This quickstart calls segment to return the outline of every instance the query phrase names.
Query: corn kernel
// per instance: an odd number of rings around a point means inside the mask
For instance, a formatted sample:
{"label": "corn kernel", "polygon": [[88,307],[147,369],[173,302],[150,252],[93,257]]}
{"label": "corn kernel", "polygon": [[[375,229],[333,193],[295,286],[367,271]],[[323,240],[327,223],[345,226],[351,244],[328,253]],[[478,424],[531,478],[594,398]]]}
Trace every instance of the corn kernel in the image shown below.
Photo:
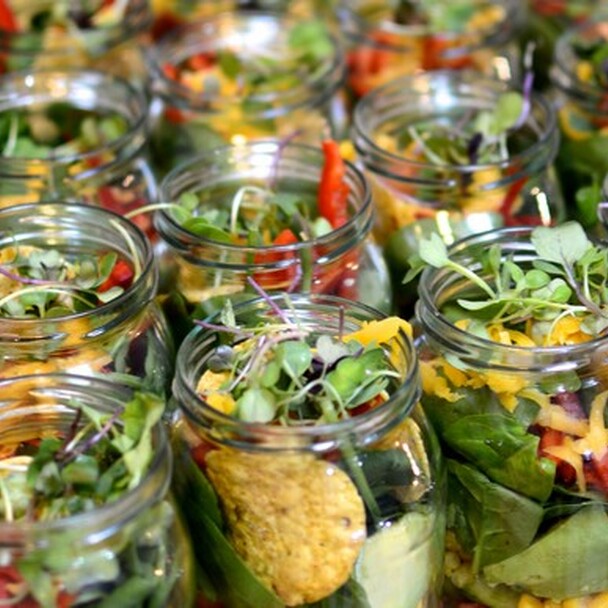
{"label": "corn kernel", "polygon": [[588,608],[608,608],[608,592],[604,592],[595,596],[590,600],[588,604]]}
{"label": "corn kernel", "polygon": [[576,68],[576,74],[579,80],[584,82],[588,82],[592,80],[593,74],[593,67],[591,63],[586,61],[580,61]]}
{"label": "corn kernel", "polygon": [[543,602],[537,599],[532,596],[527,594],[523,594],[519,599],[518,603],[517,608],[543,608]]}
{"label": "corn kernel", "polygon": [[578,598],[574,598],[566,600],[562,603],[562,608],[588,608],[589,602],[588,597],[580,597]]}

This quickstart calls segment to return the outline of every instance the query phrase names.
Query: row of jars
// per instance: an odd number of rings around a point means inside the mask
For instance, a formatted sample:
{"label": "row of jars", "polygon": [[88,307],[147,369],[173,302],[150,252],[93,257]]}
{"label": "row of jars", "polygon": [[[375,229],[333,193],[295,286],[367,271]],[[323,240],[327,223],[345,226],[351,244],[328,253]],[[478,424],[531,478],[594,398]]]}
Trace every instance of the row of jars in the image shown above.
{"label": "row of jars", "polygon": [[[0,599],[8,606],[190,606],[196,589],[200,606],[313,606],[325,601],[355,607],[466,605],[467,600],[493,608],[601,608],[608,600],[606,504],[608,443],[605,373],[606,248],[590,241],[580,225],[571,223],[555,228],[503,228],[460,240],[447,250],[439,237],[423,240],[425,261],[414,325],[364,305],[334,296],[279,293],[234,304],[196,323],[178,350],[169,407],[152,389],[110,369],[79,369],[79,375],[40,373],[1,379],[1,534]],[[114,451],[130,455],[125,468],[140,474],[103,506],[75,500],[91,500],[125,471],[116,467],[98,471],[86,457],[115,458]],[[59,216],[87,208],[65,204],[55,217],[41,214],[49,242],[59,241],[49,228]],[[34,518],[65,496],[74,499],[58,506],[55,520],[39,524]],[[129,299],[145,277],[140,276],[116,298],[116,306]],[[70,243],[77,242],[79,231],[72,225]],[[106,451],[99,445],[113,429]],[[190,543],[199,566],[194,575]],[[168,494],[171,480],[176,501]],[[120,254],[130,255],[132,242]]]}
{"label": "row of jars", "polygon": [[[244,75],[234,44],[262,46],[257,32],[264,30],[269,54],[288,51],[290,29],[275,15],[255,13],[223,14],[207,22],[200,22],[162,40],[153,53],[154,100],[124,81],[96,72],[23,72],[5,75],[0,82],[0,132],[6,138],[0,163],[2,205],[53,198],[85,200],[125,214],[157,200],[157,181],[179,162],[222,145],[240,146],[254,138],[274,137],[317,145],[320,139],[345,135],[349,114],[341,94],[346,64],[337,46],[316,62],[313,80],[298,73],[304,84],[300,88],[288,74],[274,73],[263,103],[239,93]],[[503,92],[520,87],[479,78],[478,72],[453,70],[424,73],[393,81],[367,92],[354,108],[351,132],[359,165],[364,167],[373,185],[378,210],[375,234],[385,248],[394,276],[400,275],[417,236],[412,221],[434,231],[438,209],[449,213],[456,237],[489,226],[558,221],[568,213],[589,226],[597,223],[596,212],[604,173],[602,95],[594,65],[579,54],[581,47],[587,55],[602,47],[602,21],[565,36],[558,45],[554,69],[554,99],[530,94],[530,78],[525,85],[520,119],[506,128],[507,139],[498,155],[488,161],[479,155],[493,135],[486,132],[481,140],[475,130],[499,127],[481,123],[501,120],[487,114],[500,103],[494,115],[514,113]],[[444,158],[423,143],[444,137],[459,141],[451,156]],[[232,72],[234,97],[216,96],[218,84],[227,86],[217,72]],[[328,41],[316,26],[300,31],[300,37]],[[566,211],[552,169],[555,159],[565,196]],[[132,218],[151,234],[150,216],[143,214]],[[426,126],[428,121],[447,125],[443,132],[434,132]],[[561,128],[561,146],[557,134],[556,121]],[[209,85],[208,96],[200,88]],[[59,127],[67,121],[71,129]]]}

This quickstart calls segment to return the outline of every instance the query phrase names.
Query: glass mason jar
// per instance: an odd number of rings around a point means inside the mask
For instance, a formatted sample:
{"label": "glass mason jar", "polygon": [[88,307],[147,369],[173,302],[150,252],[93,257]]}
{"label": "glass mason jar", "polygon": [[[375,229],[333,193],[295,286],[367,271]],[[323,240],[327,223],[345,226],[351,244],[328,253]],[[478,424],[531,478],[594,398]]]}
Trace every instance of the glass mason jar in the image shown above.
{"label": "glass mason jar", "polygon": [[[95,71],[68,70],[64,71],[17,72],[0,76],[0,131],[4,142],[0,155],[0,207],[26,202],[57,200],[78,200],[103,207],[124,214],[155,200],[156,183],[147,158],[146,128],[147,104],[145,95],[125,80]],[[147,215],[138,215],[133,219],[147,232],[152,222]]]}
{"label": "glass mason jar", "polygon": [[[416,315],[420,334],[417,344],[420,361],[423,392],[421,402],[448,457],[448,519],[445,564],[447,606],[457,605],[462,596],[491,608],[608,606],[608,569],[596,558],[608,548],[608,489],[606,471],[608,440],[605,429],[606,382],[605,363],[608,347],[605,336],[587,336],[577,312],[556,313],[543,324],[539,312],[531,330],[522,311],[518,331],[514,313],[509,324],[493,320],[502,304],[487,309],[484,322],[480,307],[468,306],[462,301],[483,299],[480,288],[458,271],[445,267],[424,269],[420,282]],[[529,273],[540,256],[534,246],[529,226],[495,230],[461,240],[448,249],[449,258],[498,290],[490,266],[497,272],[518,265],[526,282],[542,275],[540,265]],[[520,274],[507,271],[501,293],[507,293]],[[557,301],[553,296],[540,296],[542,285],[538,283],[538,299]],[[487,255],[491,265],[480,260],[496,246],[499,253]]]}
{"label": "glass mason jar", "polygon": [[516,80],[520,77],[518,47],[515,36],[522,19],[522,4],[514,0],[467,0],[427,3],[423,6],[408,2],[397,3],[399,7],[377,0],[351,0],[338,2],[338,14],[349,50],[347,54],[348,89],[358,98],[375,88],[402,76],[415,74],[425,70],[470,68],[503,80]]}
{"label": "glass mason jar", "polygon": [[587,22],[562,34],[556,43],[554,59],[550,74],[553,86],[554,102],[558,110],[561,139],[559,151],[556,161],[556,167],[570,214],[589,229],[597,228],[597,206],[600,201],[602,181],[608,169],[608,83],[600,55],[608,48],[608,18]]}
{"label": "glass mason jar", "polygon": [[[386,386],[385,402],[368,410],[365,403],[359,412],[333,421],[294,425],[249,422],[223,413],[197,394],[210,357],[222,342],[221,332],[201,327],[194,329],[180,347],[173,393],[178,408],[173,425],[174,445],[176,446],[176,497],[182,498],[191,533],[197,537],[197,560],[210,587],[202,585],[203,594],[223,607],[262,607],[317,605],[316,602],[353,606],[437,607],[444,523],[443,504],[443,468],[434,438],[418,405],[417,364],[412,343],[402,328],[385,332],[391,336],[389,349],[395,379]],[[297,295],[287,300],[282,296],[249,302],[234,307],[236,325],[243,328],[289,326],[310,346],[322,335],[327,340],[361,330],[372,343],[375,337],[365,331],[380,326],[383,315],[374,310],[336,297]],[[268,334],[270,345],[281,330]],[[390,342],[380,329],[379,342]],[[328,412],[326,420],[335,420]]]}
{"label": "glass mason jar", "polygon": [[218,222],[211,213],[233,217],[240,209],[246,212],[245,188],[254,195],[269,195],[261,204],[264,210],[275,198],[308,200],[316,207],[325,160],[321,148],[275,140],[260,140],[242,145],[224,146],[181,165],[167,175],[160,186],[160,200],[167,202],[177,202],[194,197],[196,205],[189,223],[181,223],[172,208],[156,212],[155,227],[168,252],[167,260],[173,260],[175,270],[170,270],[169,261],[162,262],[168,273],[173,275],[176,287],[192,308],[198,307],[207,313],[222,306],[227,295],[235,299],[251,298],[256,293],[247,278],[251,278],[266,291],[296,291],[339,296],[358,301],[385,311],[390,311],[392,301],[391,284],[382,255],[371,236],[373,209],[368,184],[359,170],[346,160],[343,182],[348,188],[345,224],[335,228],[331,226],[317,237],[312,231],[313,217],[300,216],[301,228],[290,222],[289,229],[308,234],[305,238],[282,239],[281,235],[288,226],[280,226],[279,236],[267,244],[257,245],[250,233],[232,237],[226,232],[209,232],[207,221]]}
{"label": "glass mason jar", "polygon": [[148,0],[115,0],[90,2],[81,0],[5,0],[0,18],[0,73],[4,71],[79,68],[91,68],[121,76],[132,81],[144,82],[146,74],[143,47],[145,32],[150,25],[152,16]]}
{"label": "glass mason jar", "polygon": [[[193,605],[193,560],[190,542],[170,491],[172,456],[164,426],[157,423],[150,431],[154,450],[136,485],[111,500],[82,508],[82,503],[93,502],[85,493],[86,475],[73,482],[80,490],[57,490],[53,502],[60,508],[59,491],[66,491],[66,501],[72,505],[63,507],[63,515],[41,514],[45,484],[52,480],[51,469],[56,463],[42,461],[49,474],[45,482],[42,471],[38,476],[36,515],[23,515],[25,496],[18,493],[25,471],[35,471],[32,457],[39,445],[48,445],[54,439],[73,437],[76,430],[85,433],[84,417],[77,413],[80,405],[103,420],[111,419],[138,395],[130,389],[97,379],[57,374],[42,375],[0,380],[0,396],[3,406],[0,416],[0,481],[4,490],[0,514],[0,605],[21,608],[58,608],[68,606],[130,606],[137,608],[156,606],[187,608]],[[85,454],[71,462],[83,463],[91,455]],[[142,452],[138,464],[143,467],[146,457]],[[61,468],[63,474],[71,465]],[[139,394],[141,404],[146,397]]]}
{"label": "glass mason jar", "polygon": [[[494,141],[487,125],[503,112],[502,102],[517,93],[506,84],[468,71],[438,71],[398,79],[366,95],[356,106],[353,118],[353,138],[358,156],[372,185],[373,195],[377,210],[374,234],[383,247],[394,281],[397,301],[404,305],[412,300],[408,287],[402,287],[402,280],[408,268],[408,258],[417,251],[419,239],[437,231],[448,243],[470,234],[505,225],[532,224],[553,224],[564,218],[563,204],[552,164],[557,152],[559,137],[554,109],[544,97],[533,94],[527,111],[522,111],[515,126],[504,130],[502,136],[506,142],[490,157],[482,158],[483,141]],[[445,152],[454,141],[461,141],[462,150],[454,148],[454,155],[444,158]],[[486,129],[484,136],[477,132]]]}
{"label": "glass mason jar", "polygon": [[295,132],[299,141],[314,143],[325,137],[339,137],[346,128],[346,115],[342,89],[345,67],[340,45],[322,21],[272,13],[238,11],[223,13],[185,26],[163,38],[151,51],[152,88],[157,98],[152,144],[156,166],[162,174],[194,154],[209,150],[221,144],[246,142],[252,139],[270,137],[291,137]]}
{"label": "glass mason jar", "polygon": [[135,384],[160,393],[166,390],[173,371],[173,350],[165,318],[155,300],[159,270],[154,262],[152,246],[142,232],[128,220],[102,209],[85,205],[58,203],[37,203],[0,209],[0,378],[40,373],[65,372],[91,376],[104,375],[120,383]]}
{"label": "glass mason jar", "polygon": [[287,12],[298,17],[309,18],[316,14],[331,15],[331,6],[335,0],[206,0],[190,2],[183,2],[179,0],[152,0],[152,10],[154,17],[152,32],[153,39],[157,40],[173,29],[187,23],[204,19],[222,12],[245,10]]}

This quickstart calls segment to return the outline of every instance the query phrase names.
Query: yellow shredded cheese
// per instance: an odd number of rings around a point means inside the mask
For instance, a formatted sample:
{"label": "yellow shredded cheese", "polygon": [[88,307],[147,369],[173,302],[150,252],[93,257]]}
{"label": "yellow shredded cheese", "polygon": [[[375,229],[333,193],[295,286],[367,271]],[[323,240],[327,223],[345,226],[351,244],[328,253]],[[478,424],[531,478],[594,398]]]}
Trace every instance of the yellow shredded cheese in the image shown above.
{"label": "yellow shredded cheese", "polygon": [[583,461],[579,453],[574,448],[574,441],[569,437],[565,437],[563,444],[558,446],[552,446],[545,448],[545,452],[550,455],[554,456],[570,464],[574,469],[576,473],[577,483],[579,490],[582,492],[586,491],[586,482],[583,469]]}

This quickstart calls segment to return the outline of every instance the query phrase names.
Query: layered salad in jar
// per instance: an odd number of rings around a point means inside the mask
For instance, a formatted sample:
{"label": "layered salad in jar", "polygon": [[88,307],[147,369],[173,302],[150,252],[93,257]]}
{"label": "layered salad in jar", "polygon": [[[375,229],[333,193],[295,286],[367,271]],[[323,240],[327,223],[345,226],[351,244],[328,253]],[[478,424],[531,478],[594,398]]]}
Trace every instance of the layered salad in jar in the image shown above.
{"label": "layered salad in jar", "polygon": [[[18,608],[52,608],[130,606],[134,608],[151,608],[155,606],[192,606],[193,597],[191,547],[168,491],[171,471],[171,455],[164,430],[159,423],[165,403],[151,394],[118,391],[107,383],[88,385],[76,376],[64,380],[59,376],[40,376],[0,382],[0,393],[5,406],[0,417],[0,490],[0,532],[2,536],[0,574],[0,605]],[[102,391],[94,396],[86,391]]]}
{"label": "layered salad in jar", "polygon": [[175,396],[181,412],[174,425],[174,444],[177,455],[176,494],[185,498],[185,513],[198,550],[203,605],[267,607],[340,605],[375,608],[437,606],[437,551],[441,552],[443,518],[441,514],[442,479],[434,443],[416,405],[415,377],[401,344],[410,327],[399,318],[377,318],[364,323],[343,299],[344,312],[337,311],[336,300],[321,298],[303,309],[301,298],[282,300],[280,296],[249,308],[228,308],[190,334],[180,349]]}
{"label": "layered salad in jar", "polygon": [[[146,110],[146,99],[127,82],[99,72],[82,70],[44,71],[6,75],[0,79],[0,168],[3,178],[0,188],[0,207],[46,200],[68,199],[91,203],[124,215],[150,202],[154,194],[156,183],[149,168],[144,146]],[[148,232],[152,223],[147,215],[139,215],[133,220]]]}
{"label": "layered salad in jar", "polygon": [[189,158],[195,153],[207,151],[220,144],[245,142],[256,138],[289,136],[297,128],[300,141],[317,143],[320,138],[340,135],[345,129],[346,116],[340,91],[344,75],[344,62],[340,46],[327,25],[320,19],[300,19],[280,14],[236,11],[191,23],[162,38],[152,49],[151,62],[154,89],[159,100],[152,141],[156,165],[161,173]]}
{"label": "layered salad in jar", "polygon": [[171,372],[173,350],[165,318],[154,298],[156,294],[157,268],[152,265],[152,247],[142,233],[126,219],[93,207],[60,203],[13,206],[0,211],[0,221],[7,231],[0,237],[0,341],[3,347],[0,362],[0,378],[42,373],[65,372],[89,376],[104,375],[129,385],[139,384],[157,392],[164,392]]}
{"label": "layered salad in jar", "polygon": [[364,302],[386,311],[391,307],[391,287],[386,266],[370,235],[373,213],[369,190],[363,177],[353,165],[343,159],[341,147],[336,141],[328,139],[319,148],[292,143],[288,140],[269,140],[253,142],[246,146],[221,147],[175,169],[161,184],[161,195],[164,208],[157,215],[155,224],[161,239],[168,247],[172,261],[174,288],[183,295],[193,316],[200,317],[221,308],[226,297],[241,301],[256,295],[255,283],[266,291],[305,292],[337,296]]}
{"label": "layered salad in jar", "polygon": [[436,431],[448,460],[448,531],[445,560],[446,606],[473,601],[492,608],[521,608],[603,606],[608,602],[608,570],[603,556],[608,546],[607,484],[608,442],[606,407],[608,399],[604,362],[608,321],[606,290],[607,249],[590,241],[579,224],[568,222],[556,228],[498,230],[459,242],[448,250],[438,235],[422,242],[417,264],[428,265],[421,281],[421,296],[416,313],[423,334],[419,344],[423,391],[422,404]]}

